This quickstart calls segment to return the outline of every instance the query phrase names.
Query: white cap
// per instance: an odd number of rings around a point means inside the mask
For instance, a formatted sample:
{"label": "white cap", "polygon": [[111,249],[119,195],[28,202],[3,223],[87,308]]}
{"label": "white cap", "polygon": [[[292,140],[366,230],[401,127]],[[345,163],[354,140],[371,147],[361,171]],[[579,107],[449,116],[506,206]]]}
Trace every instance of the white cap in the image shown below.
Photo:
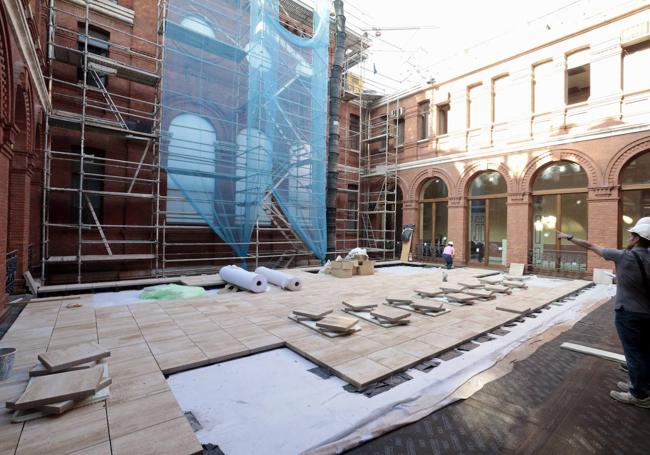
{"label": "white cap", "polygon": [[645,224],[650,224],[650,216],[648,217],[644,217],[638,220],[636,224],[636,225]]}
{"label": "white cap", "polygon": [[453,241],[448,241],[448,245],[452,245],[452,247],[454,243],[453,242]]}
{"label": "white cap", "polygon": [[628,230],[628,232],[634,233],[643,238],[650,240],[650,222],[645,221],[645,223],[642,218],[635,226]]}

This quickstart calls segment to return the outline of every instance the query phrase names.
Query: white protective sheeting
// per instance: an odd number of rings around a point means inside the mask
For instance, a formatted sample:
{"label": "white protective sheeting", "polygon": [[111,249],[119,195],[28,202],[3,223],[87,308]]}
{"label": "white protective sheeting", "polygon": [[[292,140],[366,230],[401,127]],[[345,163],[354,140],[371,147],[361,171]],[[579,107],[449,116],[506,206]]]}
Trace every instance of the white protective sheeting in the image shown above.
{"label": "white protective sheeting", "polygon": [[264,267],[258,267],[255,271],[255,273],[262,275],[272,284],[291,291],[299,291],[302,287],[302,280],[298,277]]}
{"label": "white protective sheeting", "polygon": [[225,281],[232,284],[255,293],[265,292],[268,286],[266,277],[256,273],[249,272],[235,265],[229,265],[221,268],[219,272],[220,277]]}
{"label": "white protective sheeting", "polygon": [[486,343],[425,373],[414,369],[406,371],[413,379],[372,398],[343,391],[344,382],[335,376],[325,380],[307,371],[315,365],[287,349],[280,349],[173,375],[167,380],[183,411],[192,411],[203,426],[196,434],[201,442],[218,444],[226,454],[286,454],[309,453],[328,454],[337,453],[400,426],[417,420],[458,399],[454,391],[474,376],[490,367],[524,342],[554,326],[579,320],[594,303],[614,294],[616,287],[599,285],[560,305],[552,305],[534,318],[526,318],[524,322],[508,328],[509,333]]}

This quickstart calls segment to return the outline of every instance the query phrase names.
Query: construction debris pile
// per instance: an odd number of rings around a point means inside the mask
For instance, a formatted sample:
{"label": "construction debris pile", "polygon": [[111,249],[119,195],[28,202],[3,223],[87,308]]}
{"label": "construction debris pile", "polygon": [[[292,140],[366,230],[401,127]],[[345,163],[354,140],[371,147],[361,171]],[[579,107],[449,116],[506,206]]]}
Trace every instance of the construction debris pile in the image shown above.
{"label": "construction debris pile", "polygon": [[110,356],[110,351],[103,348],[96,343],[88,342],[64,348],[48,351],[38,355],[39,363],[29,371],[30,379],[23,393],[16,399],[5,403],[6,409],[14,411],[11,419],[11,423],[18,423],[52,415],[60,415],[74,408],[85,406],[108,399],[109,393],[109,387],[112,381],[108,374],[108,364],[103,360]]}

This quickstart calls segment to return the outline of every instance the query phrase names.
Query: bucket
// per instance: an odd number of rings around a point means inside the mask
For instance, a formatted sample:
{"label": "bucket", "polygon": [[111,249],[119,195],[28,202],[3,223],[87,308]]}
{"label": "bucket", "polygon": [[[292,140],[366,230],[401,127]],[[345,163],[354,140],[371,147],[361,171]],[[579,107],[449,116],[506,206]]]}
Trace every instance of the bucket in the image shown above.
{"label": "bucket", "polygon": [[8,378],[14,363],[16,350],[15,348],[0,348],[0,381],[4,380]]}

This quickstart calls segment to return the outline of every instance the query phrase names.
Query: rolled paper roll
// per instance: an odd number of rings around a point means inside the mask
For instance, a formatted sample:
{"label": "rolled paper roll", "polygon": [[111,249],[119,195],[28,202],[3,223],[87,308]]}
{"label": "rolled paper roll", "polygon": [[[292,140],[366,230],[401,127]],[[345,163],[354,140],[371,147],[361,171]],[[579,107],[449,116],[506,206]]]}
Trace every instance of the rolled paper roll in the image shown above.
{"label": "rolled paper roll", "polygon": [[265,267],[258,267],[255,271],[255,273],[265,276],[270,283],[291,291],[299,291],[302,287],[302,282],[300,278],[275,270],[270,269]]}
{"label": "rolled paper roll", "polygon": [[249,272],[235,265],[229,265],[221,268],[219,272],[220,277],[225,281],[232,284],[255,293],[265,292],[267,289],[267,281],[266,277],[257,273]]}

